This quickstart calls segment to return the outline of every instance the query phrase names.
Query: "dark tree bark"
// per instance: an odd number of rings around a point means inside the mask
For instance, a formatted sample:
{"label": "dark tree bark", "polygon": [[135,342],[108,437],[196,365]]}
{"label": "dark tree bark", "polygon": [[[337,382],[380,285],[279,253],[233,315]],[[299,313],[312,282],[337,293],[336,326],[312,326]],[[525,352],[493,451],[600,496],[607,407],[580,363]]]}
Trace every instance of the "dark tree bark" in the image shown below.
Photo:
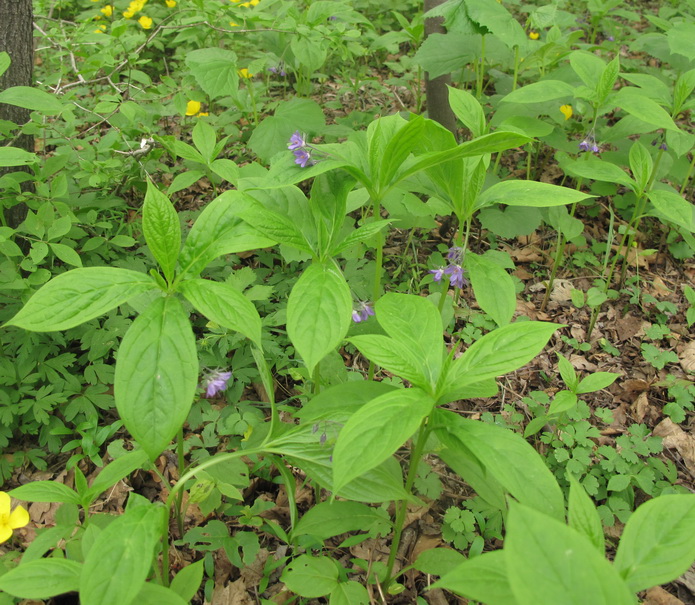
{"label": "dark tree bark", "polygon": [[[32,86],[33,54],[33,21],[32,0],[0,0],[0,51],[6,51],[11,59],[11,66],[0,79],[0,90],[15,86]],[[17,227],[26,217],[27,209],[24,204],[17,204],[7,208],[14,201],[0,198],[0,207],[5,207],[4,213],[8,226]],[[6,104],[0,104],[0,120],[8,120],[20,126],[29,121],[31,111]],[[1,142],[0,144],[23,148],[30,152],[34,152],[34,140],[32,135],[20,134],[15,138]],[[0,176],[14,170],[21,170],[21,168],[0,168]]]}
{"label": "dark tree bark", "polygon": [[[425,79],[426,100],[428,117],[436,121],[449,130],[456,136],[456,118],[449,104],[447,85],[451,83],[451,74],[446,74],[433,79],[426,72]],[[425,36],[435,33],[446,33],[443,23],[443,17],[425,18]],[[424,0],[424,11],[426,12],[437,6],[443,4],[446,0]]]}

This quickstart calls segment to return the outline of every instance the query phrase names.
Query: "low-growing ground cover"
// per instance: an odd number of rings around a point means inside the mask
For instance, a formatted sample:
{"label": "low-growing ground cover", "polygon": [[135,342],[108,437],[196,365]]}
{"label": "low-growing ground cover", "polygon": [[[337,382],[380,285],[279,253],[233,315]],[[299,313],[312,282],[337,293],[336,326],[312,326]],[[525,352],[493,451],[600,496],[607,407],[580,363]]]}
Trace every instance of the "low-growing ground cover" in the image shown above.
{"label": "low-growing ground cover", "polygon": [[[0,103],[32,111],[26,124],[0,120],[0,189],[3,208],[27,207],[26,219],[0,226],[0,447],[0,603],[78,593],[81,603],[608,603],[665,602],[661,585],[680,577],[695,559],[692,413],[695,400],[695,319],[693,177],[694,4],[634,2],[537,3],[449,0],[427,14],[443,19],[445,30],[427,36],[421,4],[290,0],[91,2],[34,2],[36,55],[33,86],[0,90]],[[456,125],[452,130],[427,118],[426,80],[449,75],[451,87],[442,89]],[[687,604],[694,584],[687,574],[667,589]],[[34,138],[34,149],[20,149],[19,131]],[[0,72],[19,59],[2,53]]]}

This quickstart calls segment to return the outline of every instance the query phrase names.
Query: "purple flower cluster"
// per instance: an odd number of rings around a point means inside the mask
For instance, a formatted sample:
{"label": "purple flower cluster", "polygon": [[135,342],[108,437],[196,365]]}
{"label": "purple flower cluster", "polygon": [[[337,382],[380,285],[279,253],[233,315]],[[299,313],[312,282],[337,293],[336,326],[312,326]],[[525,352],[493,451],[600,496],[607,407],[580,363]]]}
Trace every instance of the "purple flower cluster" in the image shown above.
{"label": "purple flower cluster", "polygon": [[283,77],[287,75],[282,62],[277,66],[272,66],[268,68],[268,71],[274,74],[279,75]]}
{"label": "purple flower cluster", "polygon": [[295,157],[295,163],[299,165],[303,168],[308,165],[312,165],[316,162],[312,158],[312,147],[306,140],[305,136],[300,133],[300,131],[295,131],[292,135],[287,146],[293,153]]}
{"label": "purple flower cluster", "polygon": [[590,151],[596,154],[600,153],[600,147],[597,145],[593,135],[589,135],[584,139],[579,144],[580,153],[582,151],[586,152]]}
{"label": "purple flower cluster", "polygon": [[[666,151],[668,150],[668,147],[665,142],[661,142],[661,144],[659,144],[659,149]],[[655,138],[651,143],[652,146],[656,146],[659,142],[659,138]]]}
{"label": "purple flower cluster", "polygon": [[370,316],[374,316],[375,314],[372,304],[368,302],[360,302],[357,307],[352,313],[352,319],[355,323],[359,323],[367,320]]}
{"label": "purple flower cluster", "polygon": [[450,283],[453,287],[463,288],[469,283],[465,276],[465,271],[462,266],[464,251],[461,247],[455,246],[450,248],[447,254],[447,259],[451,262],[445,267],[441,267],[428,272],[433,275],[434,282],[440,282],[444,276],[448,276]]}
{"label": "purple flower cluster", "polygon": [[222,391],[226,390],[228,381],[229,381],[232,375],[232,371],[223,371],[218,369],[210,371],[204,376],[202,385],[206,390],[206,397],[210,398]]}

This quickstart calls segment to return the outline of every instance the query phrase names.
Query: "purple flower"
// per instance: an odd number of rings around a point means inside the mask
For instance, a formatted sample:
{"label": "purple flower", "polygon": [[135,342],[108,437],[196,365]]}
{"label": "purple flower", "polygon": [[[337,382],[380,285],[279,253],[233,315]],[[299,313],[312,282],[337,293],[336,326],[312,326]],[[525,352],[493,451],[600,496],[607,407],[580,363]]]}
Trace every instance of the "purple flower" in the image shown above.
{"label": "purple flower", "polygon": [[444,270],[445,274],[449,275],[451,285],[455,287],[462,288],[469,283],[464,276],[465,271],[462,266],[455,264],[447,266]]}
{"label": "purple flower", "polygon": [[295,131],[290,138],[287,148],[290,150],[296,150],[306,147],[307,143],[300,131]]}
{"label": "purple flower", "polygon": [[353,310],[352,315],[352,319],[355,323],[359,323],[367,320],[371,316],[376,315],[370,302],[360,302],[356,310]]}
{"label": "purple flower", "polygon": [[203,379],[203,387],[206,388],[206,397],[212,397],[222,391],[226,390],[228,381],[229,381],[232,375],[231,371],[224,372],[218,369],[209,372]]}
{"label": "purple flower", "polygon": [[588,135],[586,138],[579,143],[579,148],[580,152],[582,151],[586,152],[590,151],[597,154],[600,153],[600,147],[596,143],[595,139],[592,135]]}
{"label": "purple flower", "polygon": [[440,282],[443,277],[445,273],[445,268],[441,267],[440,268],[433,270],[429,270],[429,273],[433,275],[433,280],[436,282]]}
{"label": "purple flower", "polygon": [[615,41],[614,36],[610,35],[606,37],[606,41],[607,40],[611,42]]}
{"label": "purple flower", "polygon": [[667,151],[668,149],[666,143],[662,143],[659,145],[659,149],[664,150],[662,151]]}
{"label": "purple flower", "polygon": [[287,75],[286,72],[283,67],[281,63],[280,65],[276,66],[272,66],[268,68],[268,71],[272,73],[277,75],[278,74],[283,77]]}
{"label": "purple flower", "polygon": [[307,164],[313,164],[310,153],[307,149],[301,148],[293,149],[293,153],[295,157],[295,163],[299,165],[303,168],[307,166]]}
{"label": "purple flower", "polygon": [[450,261],[455,264],[461,264],[464,254],[464,248],[457,246],[452,246],[449,250],[446,257]]}

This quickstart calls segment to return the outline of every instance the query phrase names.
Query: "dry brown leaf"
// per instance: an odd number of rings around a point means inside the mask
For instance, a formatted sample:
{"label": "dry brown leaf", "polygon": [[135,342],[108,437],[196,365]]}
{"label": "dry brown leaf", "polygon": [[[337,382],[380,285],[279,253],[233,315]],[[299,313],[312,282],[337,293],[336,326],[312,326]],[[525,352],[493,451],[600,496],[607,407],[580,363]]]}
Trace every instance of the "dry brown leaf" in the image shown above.
{"label": "dry brown leaf", "polygon": [[596,371],[598,366],[594,363],[590,362],[584,357],[580,355],[576,354],[572,354],[569,358],[571,364],[574,368],[578,370],[582,370],[592,372]]}
{"label": "dry brown leaf", "polygon": [[420,535],[412,549],[411,556],[411,563],[416,561],[422,552],[438,547],[443,544],[442,536],[430,535]]}
{"label": "dry brown leaf", "polygon": [[649,402],[648,397],[646,392],[641,392],[634,402],[631,406],[631,410],[633,418],[638,422],[641,423],[646,415],[649,408]]}
{"label": "dry brown leaf", "polygon": [[689,341],[685,346],[679,355],[680,364],[684,371],[689,372],[695,373],[695,341]]}
{"label": "dry brown leaf", "polygon": [[641,605],[684,605],[683,601],[672,595],[662,588],[658,586],[649,589],[646,593],[645,598]]}
{"label": "dry brown leaf", "polygon": [[248,594],[245,582],[243,578],[239,579],[224,586],[220,585],[216,585],[214,589],[212,598],[211,605],[255,605],[255,600]]}
{"label": "dry brown leaf", "polygon": [[572,281],[561,279],[554,280],[550,296],[550,300],[557,302],[566,302],[571,301],[571,292],[574,288]]}
{"label": "dry brown leaf", "polygon": [[675,581],[685,586],[691,593],[695,594],[695,563],[681,576]]}
{"label": "dry brown leaf", "polygon": [[692,474],[695,475],[695,439],[690,433],[685,431],[678,425],[672,422],[670,418],[666,418],[654,428],[653,434],[662,438],[664,447],[671,449],[676,449],[681,456],[685,465]]}

